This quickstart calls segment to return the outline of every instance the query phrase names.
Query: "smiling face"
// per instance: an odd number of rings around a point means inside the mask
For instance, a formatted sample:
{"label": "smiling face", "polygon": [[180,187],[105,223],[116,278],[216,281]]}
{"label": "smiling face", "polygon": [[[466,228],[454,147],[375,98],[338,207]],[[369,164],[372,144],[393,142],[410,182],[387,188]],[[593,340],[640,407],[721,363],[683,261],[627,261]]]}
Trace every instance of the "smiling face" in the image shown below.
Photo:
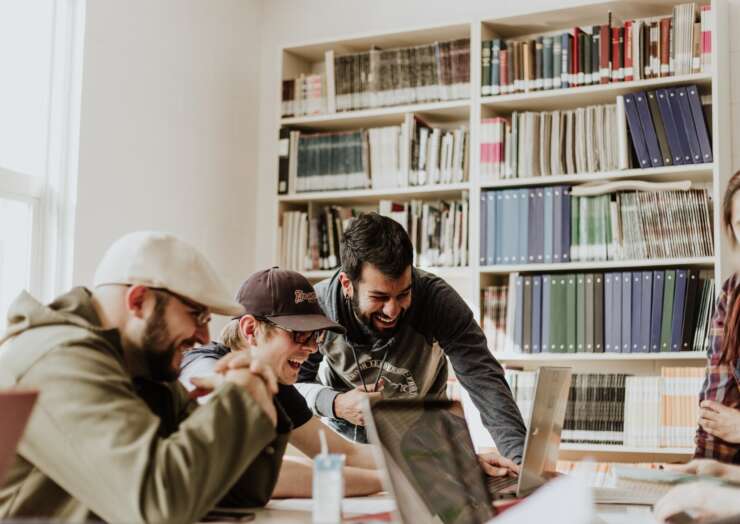
{"label": "smiling face", "polygon": [[206,344],[209,339],[208,324],[199,325],[197,318],[203,310],[202,306],[186,303],[181,299],[165,291],[137,286],[129,292],[138,296],[133,300],[148,301],[150,306],[142,306],[142,310],[148,310],[148,316],[144,319],[144,325],[139,344],[130,344],[130,349],[140,363],[137,367],[152,379],[159,381],[172,381],[178,378],[183,354],[197,343]]}
{"label": "smiling face", "polygon": [[401,276],[397,279],[389,278],[371,264],[365,263],[362,268],[361,277],[357,283],[352,284],[346,275],[340,275],[345,293],[350,297],[355,314],[359,320],[380,337],[389,338],[395,334],[405,313],[411,305],[412,273],[411,266],[408,266]]}
{"label": "smiling face", "polygon": [[256,320],[247,314],[242,322],[242,327],[245,331],[245,335],[250,344],[252,357],[271,367],[275,373],[279,383],[286,385],[296,384],[301,365],[309,356],[317,350],[317,344],[315,338],[304,344],[295,342],[293,334],[277,326],[273,326]]}

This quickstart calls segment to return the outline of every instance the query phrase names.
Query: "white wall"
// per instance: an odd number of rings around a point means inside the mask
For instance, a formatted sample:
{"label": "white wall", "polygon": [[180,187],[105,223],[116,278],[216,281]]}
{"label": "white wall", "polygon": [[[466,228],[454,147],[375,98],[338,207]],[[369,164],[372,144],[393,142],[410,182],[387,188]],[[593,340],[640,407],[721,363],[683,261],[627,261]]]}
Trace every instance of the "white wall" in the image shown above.
{"label": "white wall", "polygon": [[[279,128],[277,124],[280,74],[278,67],[279,47],[313,41],[339,39],[359,33],[379,33],[423,26],[443,25],[480,18],[512,16],[530,12],[551,10],[593,3],[591,0],[531,0],[512,2],[481,0],[450,1],[443,0],[265,0],[262,19],[260,84],[261,102],[259,118],[260,122],[258,203],[257,212],[260,217],[276,217],[276,138]],[[730,44],[732,69],[732,102],[733,128],[740,126],[740,39],[733,39]],[[257,265],[262,266],[273,263],[275,255],[275,226],[271,229],[263,225],[256,230]],[[729,0],[730,10],[729,28],[740,27],[740,0]],[[734,133],[733,150],[733,171],[740,168],[740,132]]]}
{"label": "white wall", "polygon": [[255,195],[253,190],[257,161],[257,75],[259,42],[258,21],[261,8],[260,0],[222,0],[205,2],[198,0],[96,0],[88,2],[86,27],[74,265],[74,284],[90,284],[97,262],[109,244],[125,232],[143,229],[158,229],[173,232],[204,250],[231,290],[236,288],[253,266],[253,243]]}

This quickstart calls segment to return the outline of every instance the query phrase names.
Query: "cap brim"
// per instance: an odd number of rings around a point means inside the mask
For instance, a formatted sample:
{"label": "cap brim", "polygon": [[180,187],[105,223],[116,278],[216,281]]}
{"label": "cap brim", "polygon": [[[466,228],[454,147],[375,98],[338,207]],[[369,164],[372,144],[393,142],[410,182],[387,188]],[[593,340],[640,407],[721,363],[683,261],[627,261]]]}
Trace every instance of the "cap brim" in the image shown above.
{"label": "cap brim", "polygon": [[272,316],[266,317],[271,321],[280,327],[294,331],[303,331],[326,330],[341,334],[346,332],[345,328],[339,324],[320,314],[309,314],[305,315],[288,315]]}
{"label": "cap brim", "polygon": [[240,304],[236,302],[228,301],[229,302],[207,303],[203,303],[204,306],[208,307],[209,311],[215,314],[233,317],[243,316],[245,313],[244,307]]}

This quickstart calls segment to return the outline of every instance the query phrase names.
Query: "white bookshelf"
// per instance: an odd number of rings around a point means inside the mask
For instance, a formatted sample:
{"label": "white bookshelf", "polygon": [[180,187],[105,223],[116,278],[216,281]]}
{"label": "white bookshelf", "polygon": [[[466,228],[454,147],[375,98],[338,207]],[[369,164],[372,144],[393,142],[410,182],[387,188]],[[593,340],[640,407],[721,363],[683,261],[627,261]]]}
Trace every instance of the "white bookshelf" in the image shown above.
{"label": "white bookshelf", "polygon": [[[731,172],[729,84],[730,86],[728,13],[727,0],[711,0],[712,9],[712,72],[706,73],[554,90],[483,97],[480,91],[480,42],[496,36],[511,38],[559,31],[572,27],[603,23],[609,10],[620,20],[670,14],[672,7],[681,1],[658,0],[648,3],[622,1],[602,2],[571,8],[504,18],[489,16],[430,27],[413,27],[380,34],[359,34],[329,41],[316,41],[287,45],[280,49],[282,79],[320,70],[325,51],[332,49],[338,54],[365,51],[374,45],[384,49],[461,38],[470,38],[470,97],[462,100],[406,105],[340,113],[286,118],[275,117],[279,125],[304,130],[345,130],[400,124],[406,113],[416,113],[433,125],[465,124],[469,130],[466,183],[443,186],[420,186],[377,190],[337,191],[277,195],[277,215],[272,222],[278,224],[284,210],[307,209],[310,213],[318,206],[329,204],[373,207],[381,198],[395,201],[469,198],[469,266],[460,268],[427,268],[451,282],[479,318],[481,288],[514,272],[529,273],[595,271],[641,268],[692,267],[713,270],[717,289],[730,272],[729,248],[721,231],[720,220],[721,196]],[[480,192],[485,189],[581,183],[623,179],[646,180],[657,182],[683,180],[711,185],[713,202],[713,220],[715,255],[711,257],[544,264],[480,266],[479,259]],[[629,92],[696,83],[702,96],[710,96],[713,108],[711,126],[714,161],[707,164],[503,180],[484,179],[479,175],[480,123],[482,118],[509,114],[513,111],[566,109],[593,104],[614,103],[615,97]],[[575,372],[601,371],[618,373],[659,374],[662,366],[703,366],[706,358],[702,352],[599,354],[556,354],[512,355],[495,353],[503,364],[532,370],[547,363],[572,366]],[[617,460],[643,461],[687,459],[691,450],[669,448],[649,449],[563,444],[562,458],[593,456]],[[334,271],[312,271],[305,274],[314,282],[330,276]],[[271,175],[277,181],[277,156]]]}

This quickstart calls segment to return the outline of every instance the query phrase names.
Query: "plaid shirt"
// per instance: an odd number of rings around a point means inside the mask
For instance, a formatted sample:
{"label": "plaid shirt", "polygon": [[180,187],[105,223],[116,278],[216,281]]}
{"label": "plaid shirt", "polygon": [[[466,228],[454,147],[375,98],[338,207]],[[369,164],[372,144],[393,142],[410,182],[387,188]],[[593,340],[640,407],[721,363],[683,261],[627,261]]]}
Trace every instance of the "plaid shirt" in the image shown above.
{"label": "plaid shirt", "polygon": [[[729,297],[737,284],[738,277],[736,273],[726,281],[723,285],[712,322],[711,345],[709,349],[706,376],[699,396],[700,401],[707,399],[716,401],[728,406],[740,408],[740,365],[732,366],[720,363],[725,320],[727,314]],[[740,444],[732,444],[711,435],[698,426],[695,439],[696,447],[694,454],[694,458],[711,458],[723,462],[740,464]]]}

